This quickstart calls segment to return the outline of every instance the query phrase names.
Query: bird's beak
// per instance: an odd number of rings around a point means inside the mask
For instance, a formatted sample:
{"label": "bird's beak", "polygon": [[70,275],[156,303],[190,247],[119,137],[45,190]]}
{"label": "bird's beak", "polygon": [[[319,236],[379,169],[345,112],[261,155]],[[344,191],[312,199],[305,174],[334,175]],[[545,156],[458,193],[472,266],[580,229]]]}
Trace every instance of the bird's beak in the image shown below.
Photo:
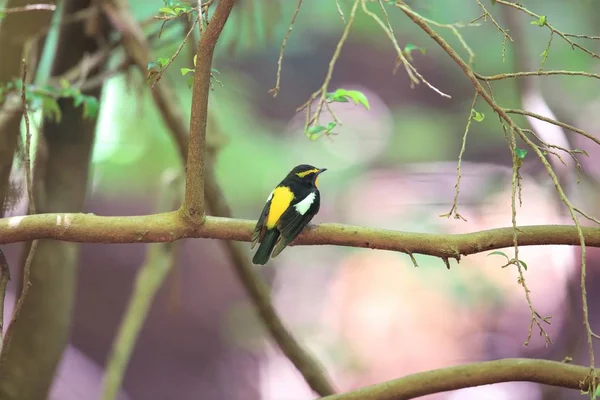
{"label": "bird's beak", "polygon": [[326,171],[328,169],[324,168],[321,168],[323,169],[319,169],[318,174],[320,174]]}

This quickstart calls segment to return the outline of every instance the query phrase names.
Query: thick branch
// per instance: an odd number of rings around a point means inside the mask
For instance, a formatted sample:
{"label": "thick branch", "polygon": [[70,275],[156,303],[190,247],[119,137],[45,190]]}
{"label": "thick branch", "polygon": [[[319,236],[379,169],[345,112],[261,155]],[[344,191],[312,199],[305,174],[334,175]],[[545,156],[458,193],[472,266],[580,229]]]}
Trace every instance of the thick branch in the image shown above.
{"label": "thick branch", "polygon": [[526,381],[574,389],[587,390],[589,386],[589,368],[565,363],[543,360],[516,358],[470,364],[445,368],[413,374],[394,380],[370,386],[351,392],[321,398],[325,400],[350,400],[354,399],[369,400],[407,400],[430,394],[496,383],[516,381]]}
{"label": "thick branch", "polygon": [[[0,219],[0,244],[39,239],[51,239],[74,242],[120,243],[142,243],[169,242],[184,238],[206,238],[243,241],[250,241],[251,233],[256,221],[207,216],[203,226],[190,226],[175,212],[143,216],[117,217],[98,216],[91,214],[61,213],[14,217]],[[415,233],[328,223],[309,226],[292,245],[336,245],[397,251],[405,253],[418,253],[444,258],[453,258],[513,246],[513,228],[509,227],[462,234],[445,234]],[[517,234],[520,246],[543,245],[579,245],[579,240],[576,227],[568,225],[519,226]],[[587,246],[600,248],[600,227],[582,227]]]}
{"label": "thick branch", "polygon": [[186,168],[186,177],[185,196],[182,211],[186,217],[196,222],[201,222],[205,215],[204,202],[204,181],[206,150],[206,131],[208,116],[208,102],[212,62],[215,46],[234,5],[235,0],[220,0],[207,27],[202,33],[198,46],[192,97],[192,103],[188,154]]}

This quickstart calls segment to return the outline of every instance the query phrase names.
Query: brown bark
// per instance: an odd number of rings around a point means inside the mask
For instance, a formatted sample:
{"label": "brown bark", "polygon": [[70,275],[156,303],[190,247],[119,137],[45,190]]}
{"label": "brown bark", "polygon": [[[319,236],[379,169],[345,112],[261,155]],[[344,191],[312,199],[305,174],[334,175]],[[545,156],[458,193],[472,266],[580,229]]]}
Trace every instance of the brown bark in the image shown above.
{"label": "brown bark", "polygon": [[[0,25],[0,47],[2,55],[0,65],[0,86],[21,76],[21,61],[24,55],[24,50],[26,41],[48,27],[52,16],[52,12],[42,11],[22,12],[6,14]],[[0,109],[0,217],[4,214],[6,208],[10,208],[11,198],[17,195],[14,191],[17,187],[11,187],[9,180],[13,159],[17,146],[17,142],[22,114],[20,107],[11,106]],[[18,8],[31,3],[26,0],[8,0],[4,8]],[[35,68],[29,68],[34,73]]]}
{"label": "brown bark", "polygon": [[[41,239],[33,255],[29,279],[30,287],[6,335],[5,346],[0,361],[0,398],[25,400],[46,398],[57,366],[68,339],[74,296],[78,248],[76,244]],[[94,138],[95,120],[84,120],[80,108],[76,109],[71,98],[59,101],[63,116],[60,123],[46,122],[43,128],[43,160],[36,169],[34,189],[37,212],[78,212],[82,210],[87,187],[88,170]],[[85,52],[97,51],[96,39],[85,35],[83,23],[65,25],[61,31],[52,72],[53,76],[60,74],[77,64]],[[72,0],[66,2],[63,15],[68,15],[89,6],[90,2]],[[87,94],[97,96],[101,93],[98,89]]]}

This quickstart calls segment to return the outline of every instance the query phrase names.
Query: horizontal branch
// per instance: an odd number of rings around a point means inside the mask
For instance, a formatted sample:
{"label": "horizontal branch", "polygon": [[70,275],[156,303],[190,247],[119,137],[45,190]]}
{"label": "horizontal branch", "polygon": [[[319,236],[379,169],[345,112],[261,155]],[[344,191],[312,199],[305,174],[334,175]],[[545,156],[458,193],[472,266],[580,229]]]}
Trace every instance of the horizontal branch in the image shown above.
{"label": "horizontal branch", "polygon": [[[249,242],[256,221],[207,216],[204,225],[193,224],[176,212],[142,216],[110,217],[88,214],[41,214],[0,219],[0,244],[39,239],[50,239],[75,242],[116,243],[138,243],[169,242],[184,238],[209,238]],[[294,245],[334,245],[399,251],[407,254],[418,253],[449,259],[490,250],[513,246],[513,228],[509,227],[462,234],[443,234],[417,233],[326,223],[310,226],[294,241]],[[576,227],[567,225],[539,225],[519,227],[517,233],[519,246],[544,245],[580,245]],[[600,247],[600,227],[581,227],[588,247]]]}
{"label": "horizontal branch", "polygon": [[355,399],[368,400],[405,400],[436,393],[496,383],[518,381],[532,382],[574,389],[587,390],[589,386],[589,368],[560,362],[534,359],[515,358],[456,366],[412,374],[401,378],[366,387],[355,391],[324,397],[320,400],[351,400]]}

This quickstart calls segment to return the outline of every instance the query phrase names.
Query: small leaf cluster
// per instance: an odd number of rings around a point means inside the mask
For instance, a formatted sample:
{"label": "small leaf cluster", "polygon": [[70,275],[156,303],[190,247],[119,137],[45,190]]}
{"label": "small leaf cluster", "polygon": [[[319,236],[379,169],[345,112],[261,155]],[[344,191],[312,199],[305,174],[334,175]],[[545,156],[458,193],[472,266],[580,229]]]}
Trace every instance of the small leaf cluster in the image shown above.
{"label": "small leaf cluster", "polygon": [[178,18],[182,16],[186,16],[190,19],[198,19],[198,10],[189,3],[167,0],[163,0],[164,6],[158,10],[161,15],[157,18],[167,20],[174,19]]}
{"label": "small leaf cluster", "polygon": [[507,263],[501,267],[504,268],[510,265],[515,265],[518,263],[526,272],[527,270],[527,265],[524,261],[520,260],[510,259],[504,252],[500,251],[494,251],[490,253],[489,252],[488,256],[493,255],[497,255],[502,256],[506,259]]}
{"label": "small leaf cluster", "polygon": [[[89,95],[83,94],[80,89],[73,87],[68,80],[60,80],[60,86],[27,84],[25,87],[25,94],[29,108],[33,111],[42,110],[43,117],[54,122],[61,122],[62,114],[58,101],[62,99],[72,99],[75,107],[82,107],[83,115],[84,118],[94,118],[98,115],[99,107],[99,102],[96,97]],[[22,92],[22,81],[19,79],[15,79],[3,85],[0,85],[0,105],[4,104],[8,95]]]}
{"label": "small leaf cluster", "polygon": [[[340,88],[333,92],[325,93],[325,99],[327,103],[340,102],[348,102],[351,100],[358,105],[362,105],[365,109],[370,110],[370,105],[368,99],[361,91],[355,90],[349,90]],[[305,133],[310,140],[316,140],[322,136],[334,134],[333,130],[338,124],[335,122],[331,122],[324,126],[319,124],[310,126]]]}

